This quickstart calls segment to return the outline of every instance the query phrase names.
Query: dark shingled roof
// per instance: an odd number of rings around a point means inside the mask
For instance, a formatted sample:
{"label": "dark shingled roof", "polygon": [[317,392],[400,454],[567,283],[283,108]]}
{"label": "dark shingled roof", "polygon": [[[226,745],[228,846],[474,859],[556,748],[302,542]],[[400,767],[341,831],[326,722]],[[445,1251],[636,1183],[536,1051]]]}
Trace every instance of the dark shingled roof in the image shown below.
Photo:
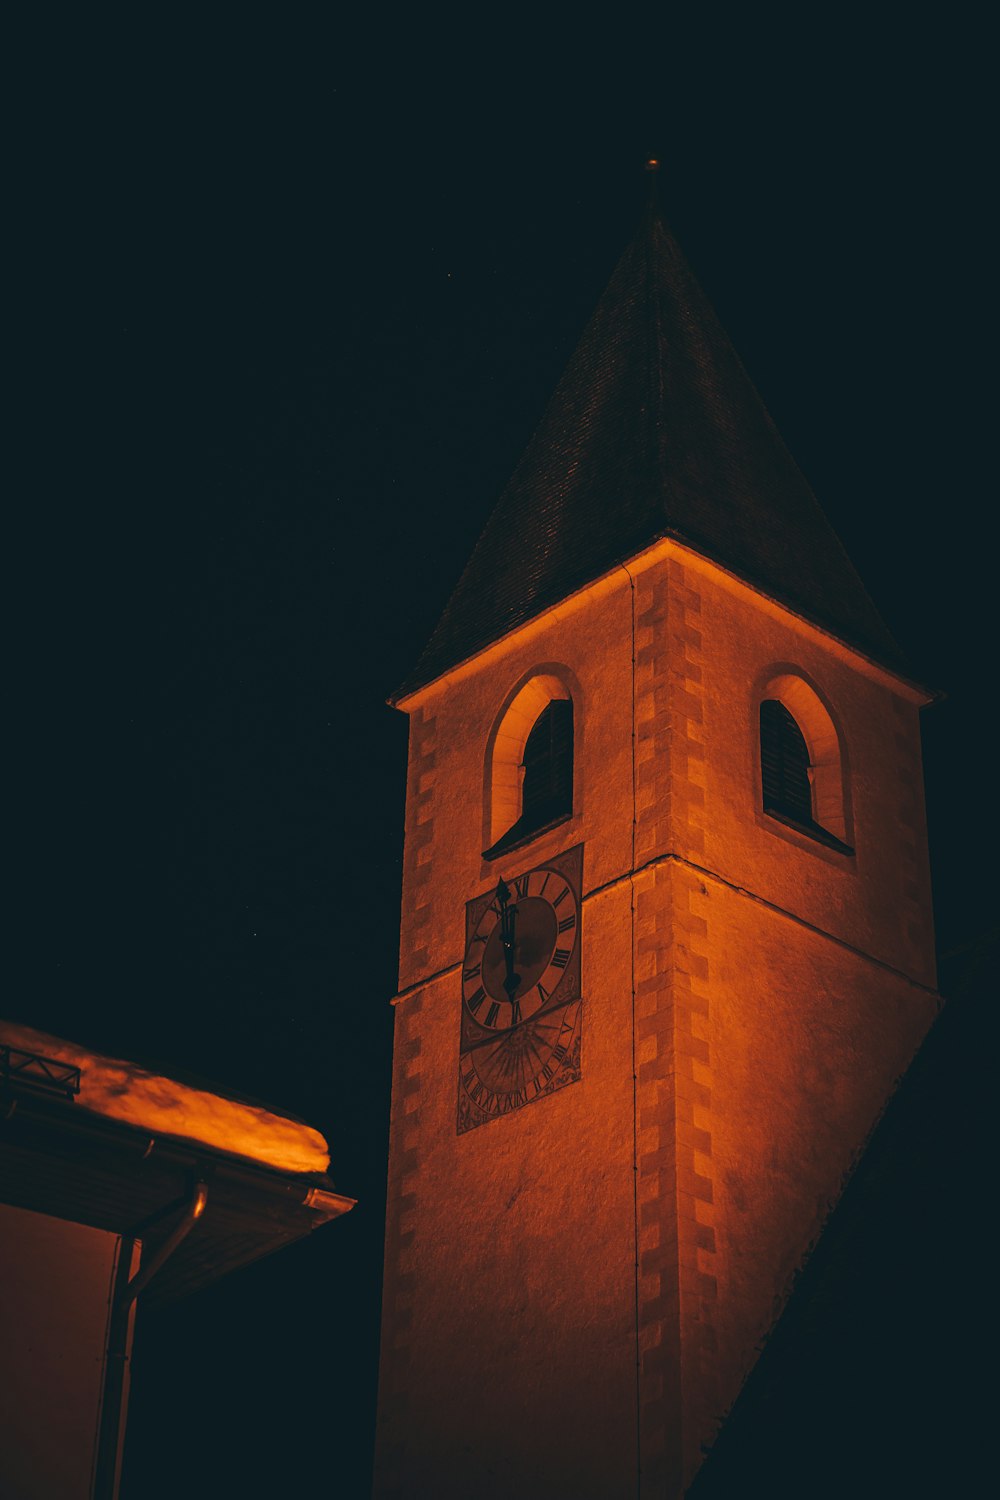
{"label": "dark shingled roof", "polygon": [[746,372],[668,229],[651,207],[611,279],[535,433],[493,512],[430,641],[396,699],[420,687],[661,537],[673,536],[892,668],[905,669],[899,651],[808,485],[781,440]]}

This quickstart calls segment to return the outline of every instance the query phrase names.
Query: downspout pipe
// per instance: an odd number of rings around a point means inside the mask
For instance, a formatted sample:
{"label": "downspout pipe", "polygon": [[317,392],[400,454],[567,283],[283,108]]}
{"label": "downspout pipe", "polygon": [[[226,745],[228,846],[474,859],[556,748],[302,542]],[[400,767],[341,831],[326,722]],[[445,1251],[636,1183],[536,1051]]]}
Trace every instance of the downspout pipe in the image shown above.
{"label": "downspout pipe", "polygon": [[199,1181],[189,1202],[174,1229],[157,1252],[127,1284],[125,1291],[125,1305],[127,1309],[152,1280],[165,1263],[187,1236],[204,1213],[208,1198],[208,1192],[205,1182]]}
{"label": "downspout pipe", "polygon": [[199,1180],[175,1227],[156,1253],[134,1276],[129,1276],[136,1238],[123,1235],[120,1242],[120,1255],[115,1281],[105,1364],[105,1376],[93,1494],[94,1500],[116,1500],[120,1479],[124,1435],[131,1317],[135,1301],[191,1231],[204,1213],[208,1199],[207,1184]]}

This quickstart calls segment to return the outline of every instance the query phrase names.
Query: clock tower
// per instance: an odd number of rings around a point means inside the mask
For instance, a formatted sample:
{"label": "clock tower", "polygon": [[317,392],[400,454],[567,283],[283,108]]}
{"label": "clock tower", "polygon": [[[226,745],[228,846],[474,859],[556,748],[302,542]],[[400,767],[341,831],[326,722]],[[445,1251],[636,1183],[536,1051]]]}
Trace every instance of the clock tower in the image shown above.
{"label": "clock tower", "polygon": [[892,1091],[937,1012],[918,716],[930,695],[915,682],[658,213],[651,207],[613,276],[415,671],[393,701],[410,719],[400,970],[395,1035],[376,1485],[378,1497],[678,1498],[689,1485]]}

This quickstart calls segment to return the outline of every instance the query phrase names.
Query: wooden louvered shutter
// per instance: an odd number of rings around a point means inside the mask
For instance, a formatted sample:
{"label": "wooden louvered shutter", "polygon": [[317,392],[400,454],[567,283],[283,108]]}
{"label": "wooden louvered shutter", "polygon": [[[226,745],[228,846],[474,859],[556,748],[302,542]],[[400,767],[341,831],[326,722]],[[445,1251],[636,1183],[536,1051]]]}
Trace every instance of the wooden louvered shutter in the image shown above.
{"label": "wooden louvered shutter", "polygon": [[573,779],[573,718],[572,703],[568,700],[552,700],[542,712],[530,732],[524,750],[524,777],[522,791],[522,816],[519,821],[525,829],[536,827],[572,811]]}
{"label": "wooden louvered shutter", "polygon": [[765,810],[777,813],[806,825],[813,824],[811,788],[809,777],[809,753],[803,736],[795,720],[781,702],[771,699],[762,701],[760,709],[760,737],[763,803]]}

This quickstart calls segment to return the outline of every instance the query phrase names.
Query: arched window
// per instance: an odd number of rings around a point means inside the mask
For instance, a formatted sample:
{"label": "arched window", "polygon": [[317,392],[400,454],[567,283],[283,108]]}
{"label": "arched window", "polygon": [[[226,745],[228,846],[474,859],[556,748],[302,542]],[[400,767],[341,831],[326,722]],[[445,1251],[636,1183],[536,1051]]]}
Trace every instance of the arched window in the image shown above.
{"label": "arched window", "polygon": [[785,671],[768,682],[759,711],[761,792],[764,811],[842,852],[853,852],[846,840],[848,836],[844,770],[839,736],[832,718],[816,691],[801,677]]}
{"label": "arched window", "polygon": [[490,859],[573,814],[573,704],[560,680],[547,675],[531,678],[511,701],[494,735],[490,767],[490,790],[489,825],[493,842],[484,855]]}

